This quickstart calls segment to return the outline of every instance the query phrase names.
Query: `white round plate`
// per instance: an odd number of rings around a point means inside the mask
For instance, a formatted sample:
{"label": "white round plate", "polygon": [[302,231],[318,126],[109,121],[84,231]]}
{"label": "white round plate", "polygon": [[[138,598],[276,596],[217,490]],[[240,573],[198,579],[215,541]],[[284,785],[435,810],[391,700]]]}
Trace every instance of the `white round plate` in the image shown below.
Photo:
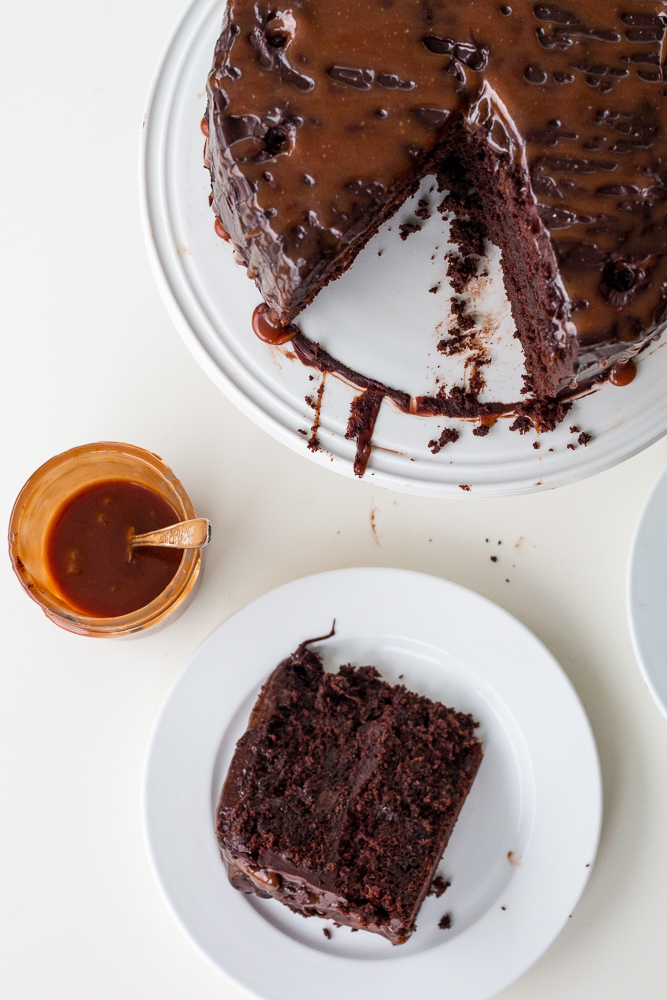
{"label": "white round plate", "polygon": [[[197,948],[226,976],[254,996],[269,1000],[398,1000],[444,994],[463,1000],[487,1000],[523,973],[553,941],[573,911],[589,875],[597,847],[601,816],[601,787],[597,753],[589,724],[576,694],[555,660],[527,629],[501,609],[468,590],[435,577],[394,569],[363,568],[333,571],[294,581],[254,601],[215,630],[196,652],[175,683],[158,718],[147,757],[144,786],[144,826],[153,869],[173,914]],[[275,666],[309,636],[326,634],[336,618],[335,638],[316,644],[328,670],[346,663],[375,665],[385,679],[475,715],[485,757],[438,870],[452,883],[443,898],[426,898],[410,942],[396,948],[379,936],[301,917],[275,901],[246,896],[230,886],[219,855],[214,830],[216,806],[229,763],[263,681]],[[451,930],[438,929],[443,914],[451,914]],[[331,941],[322,933],[325,926],[332,927]]]}
{"label": "white round plate", "polygon": [[653,697],[663,714],[667,716],[667,603],[667,476],[667,467],[655,483],[645,503],[636,528],[629,559],[627,581],[627,608],[632,642],[642,675]]}
{"label": "white round plate", "polygon": [[[199,127],[205,108],[205,84],[224,10],[217,0],[192,0],[168,43],[149,94],[141,146],[140,183],[143,223],[149,253],[161,292],[178,330],[205,371],[242,411],[290,448],[351,477],[356,444],[344,438],[351,403],[358,390],[331,375],[326,379],[319,434],[321,451],[307,449],[314,414],[304,398],[316,396],[321,374],[300,364],[289,345],[277,349],[261,342],[252,334],[251,317],[260,295],[243,268],[234,263],[231,247],[215,236],[208,200],[210,181],[202,161],[204,139]],[[376,427],[366,480],[398,490],[432,496],[491,496],[517,494],[570,483],[608,468],[643,449],[667,431],[667,409],[663,404],[667,354],[653,347],[641,359],[638,378],[622,390],[609,385],[576,402],[564,424],[538,441],[534,431],[524,436],[509,431],[510,420],[501,420],[486,438],[472,436],[473,424],[405,415],[385,398]],[[401,241],[397,226],[411,216],[414,198],[369,243],[347,274],[323,290],[298,320],[305,333],[350,368],[414,395],[434,395],[440,385],[465,384],[465,358],[447,359],[436,349],[449,324],[449,292],[445,272],[448,229],[436,211],[421,232]],[[483,370],[488,380],[486,399],[519,400],[523,362],[504,292],[496,253],[488,277],[478,280],[476,309],[482,317],[483,341],[496,362]],[[449,422],[462,432],[459,440],[434,455],[428,446]],[[578,446],[571,424],[594,436],[588,447]],[[419,197],[434,185],[427,179]]]}

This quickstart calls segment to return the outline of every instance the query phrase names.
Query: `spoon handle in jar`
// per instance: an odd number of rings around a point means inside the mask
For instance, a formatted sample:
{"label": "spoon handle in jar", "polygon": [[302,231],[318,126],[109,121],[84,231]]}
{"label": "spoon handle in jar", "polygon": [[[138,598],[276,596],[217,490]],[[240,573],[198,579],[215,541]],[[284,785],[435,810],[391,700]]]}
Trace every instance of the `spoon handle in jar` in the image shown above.
{"label": "spoon handle in jar", "polygon": [[142,534],[132,536],[129,541],[130,547],[143,546],[150,546],[189,549],[201,548],[209,543],[211,536],[211,522],[205,518],[194,518]]}

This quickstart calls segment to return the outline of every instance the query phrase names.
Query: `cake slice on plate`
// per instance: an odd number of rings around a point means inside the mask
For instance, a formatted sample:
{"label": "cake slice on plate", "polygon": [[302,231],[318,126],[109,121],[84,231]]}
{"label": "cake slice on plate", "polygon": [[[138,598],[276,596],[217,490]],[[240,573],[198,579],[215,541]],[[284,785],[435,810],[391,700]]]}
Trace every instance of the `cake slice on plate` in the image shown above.
{"label": "cake slice on plate", "polygon": [[404,943],[413,932],[418,912],[482,760],[482,747],[474,732],[477,724],[472,717],[382,680],[375,667],[342,666],[337,673],[325,673],[320,656],[304,643],[277,667],[263,687],[251,715],[247,731],[238,742],[219,801],[216,834],[231,884],[243,892],[276,899],[302,915],[330,918],[339,923],[381,934],[395,944]]}

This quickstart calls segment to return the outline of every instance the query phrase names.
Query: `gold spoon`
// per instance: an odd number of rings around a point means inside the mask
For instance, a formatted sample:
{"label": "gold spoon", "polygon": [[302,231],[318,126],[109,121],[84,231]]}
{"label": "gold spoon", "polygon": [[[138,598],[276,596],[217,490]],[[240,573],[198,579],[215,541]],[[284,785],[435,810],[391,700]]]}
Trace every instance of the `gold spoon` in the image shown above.
{"label": "gold spoon", "polygon": [[205,518],[195,518],[138,535],[131,535],[128,540],[130,558],[132,549],[139,546],[163,547],[185,549],[195,549],[204,547],[209,543],[211,536],[211,522]]}

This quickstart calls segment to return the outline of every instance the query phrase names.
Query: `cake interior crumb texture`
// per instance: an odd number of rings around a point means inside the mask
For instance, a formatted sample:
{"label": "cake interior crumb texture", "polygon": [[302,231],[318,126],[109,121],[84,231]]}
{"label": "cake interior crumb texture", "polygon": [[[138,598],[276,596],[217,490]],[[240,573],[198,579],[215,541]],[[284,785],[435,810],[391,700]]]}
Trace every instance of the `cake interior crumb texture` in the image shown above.
{"label": "cake interior crumb texture", "polygon": [[395,944],[404,943],[415,929],[416,917],[483,757],[473,718],[407,690],[403,685],[389,686],[372,666],[342,666],[337,673],[324,672],[321,657],[304,643],[276,668],[262,689],[236,750],[221,794],[217,817],[217,837],[230,882],[240,891],[276,899],[304,916],[318,916],[383,935]]}

